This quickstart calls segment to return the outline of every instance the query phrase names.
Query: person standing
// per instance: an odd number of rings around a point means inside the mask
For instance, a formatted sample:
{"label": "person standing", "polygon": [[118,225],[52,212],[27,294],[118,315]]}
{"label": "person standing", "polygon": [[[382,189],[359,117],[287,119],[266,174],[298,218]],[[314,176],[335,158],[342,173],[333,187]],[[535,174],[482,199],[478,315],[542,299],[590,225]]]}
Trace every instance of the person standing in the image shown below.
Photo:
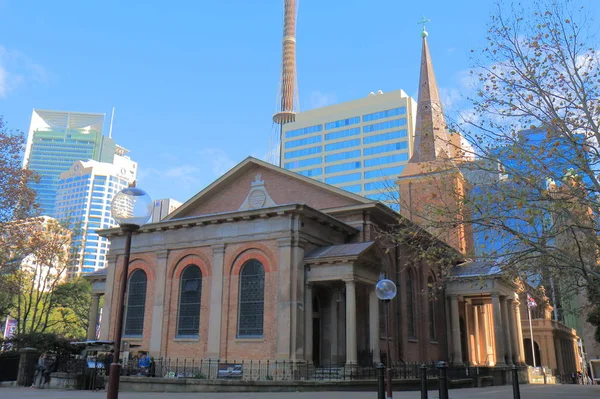
{"label": "person standing", "polygon": [[32,386],[33,388],[37,388],[41,389],[43,386],[45,378],[45,373],[47,370],[47,355],[43,352],[38,359],[35,370],[34,379]]}
{"label": "person standing", "polygon": [[114,356],[114,349],[111,349],[109,353],[106,355],[104,363],[105,372],[106,376],[109,376],[110,374],[110,367],[113,362]]}

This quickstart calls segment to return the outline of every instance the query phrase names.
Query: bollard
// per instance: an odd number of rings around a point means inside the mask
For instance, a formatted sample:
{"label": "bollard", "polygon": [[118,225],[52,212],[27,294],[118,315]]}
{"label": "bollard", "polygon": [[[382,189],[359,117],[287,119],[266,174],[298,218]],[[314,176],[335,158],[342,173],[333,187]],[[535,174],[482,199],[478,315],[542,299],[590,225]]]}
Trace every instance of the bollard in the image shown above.
{"label": "bollard", "polygon": [[385,391],[384,376],[384,372],[385,366],[381,363],[379,363],[376,368],[377,370],[377,379],[378,395],[378,399],[385,399]]}
{"label": "bollard", "polygon": [[448,366],[445,361],[439,361],[436,365],[439,371],[438,383],[439,391],[439,399],[449,399],[448,390],[447,370]]}
{"label": "bollard", "polygon": [[427,380],[427,367],[424,363],[420,366],[421,374],[421,399],[428,399]]}
{"label": "bollard", "polygon": [[518,376],[518,368],[515,364],[512,367],[512,377],[513,395],[513,399],[519,399],[521,398],[520,394],[520,390]]}

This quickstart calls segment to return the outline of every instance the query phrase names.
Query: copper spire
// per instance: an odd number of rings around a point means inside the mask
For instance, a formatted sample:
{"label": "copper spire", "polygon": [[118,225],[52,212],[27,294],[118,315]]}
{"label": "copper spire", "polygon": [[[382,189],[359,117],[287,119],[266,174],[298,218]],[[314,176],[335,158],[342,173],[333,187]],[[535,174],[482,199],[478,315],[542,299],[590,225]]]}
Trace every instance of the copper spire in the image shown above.
{"label": "copper spire", "polygon": [[413,150],[413,155],[408,163],[416,163],[434,161],[440,157],[446,158],[451,155],[450,137],[448,133],[445,119],[442,108],[435,76],[434,71],[429,52],[427,40],[427,32],[423,30],[421,65],[420,74],[417,111],[417,117]]}
{"label": "copper spire", "polygon": [[281,125],[295,121],[295,116],[297,105],[297,92],[296,67],[296,0],[284,0],[284,27],[282,49],[282,68],[280,98],[278,101],[278,110],[273,117],[273,121],[277,124]]}

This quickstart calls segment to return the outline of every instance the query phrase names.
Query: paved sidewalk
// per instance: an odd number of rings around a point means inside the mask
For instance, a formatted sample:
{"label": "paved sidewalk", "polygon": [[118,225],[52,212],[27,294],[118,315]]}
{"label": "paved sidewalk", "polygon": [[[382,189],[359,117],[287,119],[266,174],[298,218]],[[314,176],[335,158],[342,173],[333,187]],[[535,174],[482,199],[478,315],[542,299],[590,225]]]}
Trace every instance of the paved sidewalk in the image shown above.
{"label": "paved sidewalk", "polygon": [[[162,398],[185,399],[259,399],[263,398],[270,399],[315,399],[319,398],[334,399],[376,399],[376,392],[316,392],[286,393],[143,393],[121,392],[118,397],[124,399],[157,399]],[[600,399],[600,386],[556,385],[521,385],[521,399]],[[0,399],[102,399],[106,397],[106,392],[39,390],[29,388],[0,388]],[[512,399],[512,388],[507,386],[483,388],[450,390],[450,399]],[[420,399],[420,392],[394,392],[394,399]],[[438,399],[437,391],[429,391],[429,399]]]}

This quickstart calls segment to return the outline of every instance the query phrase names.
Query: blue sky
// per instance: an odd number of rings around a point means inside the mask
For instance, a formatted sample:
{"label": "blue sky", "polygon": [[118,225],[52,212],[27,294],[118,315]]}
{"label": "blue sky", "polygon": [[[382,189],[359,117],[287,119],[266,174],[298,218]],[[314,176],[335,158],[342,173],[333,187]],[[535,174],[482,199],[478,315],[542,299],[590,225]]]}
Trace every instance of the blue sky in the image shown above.
{"label": "blue sky", "polygon": [[[231,167],[249,155],[264,158],[271,133],[280,69],[283,0],[178,1],[174,2],[130,0],[46,1],[0,0],[0,113],[11,127],[27,132],[32,108],[107,113],[106,134],[112,106],[116,108],[113,136],[117,142],[130,150],[130,156],[139,163],[139,184],[154,198],[170,197],[185,201]],[[419,21],[423,14],[428,18],[429,43],[438,82],[447,105],[451,106],[463,90],[470,62],[470,50],[483,45],[492,2],[488,0],[408,2],[393,0],[300,0],[297,33],[298,84],[301,110],[360,98],[372,91],[401,89],[416,97],[421,45]],[[595,16],[600,16],[600,5],[590,0],[579,0]]]}

